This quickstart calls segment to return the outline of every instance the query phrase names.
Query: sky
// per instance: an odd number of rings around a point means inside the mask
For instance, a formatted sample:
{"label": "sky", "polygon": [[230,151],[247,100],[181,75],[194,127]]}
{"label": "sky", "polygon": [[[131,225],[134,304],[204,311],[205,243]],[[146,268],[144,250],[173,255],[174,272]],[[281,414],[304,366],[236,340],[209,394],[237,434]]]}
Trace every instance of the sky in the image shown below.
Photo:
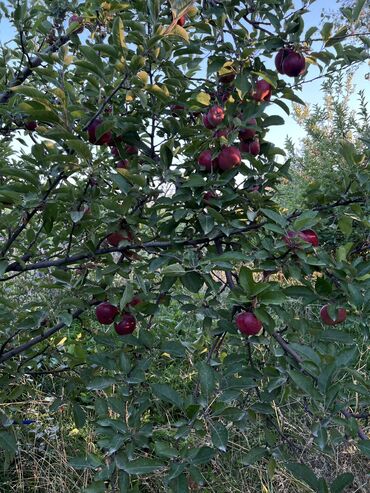
{"label": "sky", "polygon": [[[305,133],[303,129],[295,122],[292,116],[288,116],[283,110],[276,105],[271,105],[268,112],[272,114],[279,114],[284,118],[285,124],[281,126],[271,127],[267,140],[277,143],[278,147],[284,147],[285,137],[290,137],[297,146],[300,140],[304,137]],[[309,7],[310,11],[305,17],[305,28],[312,26],[319,26],[323,9],[327,12],[329,5],[331,11],[338,10],[338,4],[334,1],[322,0],[318,0]],[[298,93],[299,97],[309,105],[319,104],[323,104],[323,93],[321,89],[322,80],[318,80],[308,83],[302,85],[302,92]],[[355,110],[357,98],[356,93],[363,88],[369,96],[370,81],[365,79],[365,74],[369,72],[369,66],[365,64],[356,72],[353,80],[355,91],[351,101],[354,110]],[[13,38],[13,31],[12,27],[5,18],[0,20],[0,42],[5,43]],[[311,79],[321,74],[316,67],[311,65],[308,70],[307,78]],[[295,0],[297,7],[301,7],[301,0]],[[287,82],[292,82],[294,79],[286,77]]]}

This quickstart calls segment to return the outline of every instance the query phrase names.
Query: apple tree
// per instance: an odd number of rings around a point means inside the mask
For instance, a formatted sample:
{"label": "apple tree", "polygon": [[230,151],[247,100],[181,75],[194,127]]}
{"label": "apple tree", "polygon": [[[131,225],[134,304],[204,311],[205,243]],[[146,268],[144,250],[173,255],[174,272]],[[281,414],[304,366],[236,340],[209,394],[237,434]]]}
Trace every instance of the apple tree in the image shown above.
{"label": "apple tree", "polygon": [[[228,451],[228,438],[235,429],[248,430],[251,422],[261,423],[262,442],[246,454],[242,467],[262,459],[272,476],[276,467],[286,467],[314,491],[337,493],[354,480],[350,473],[334,478],[318,478],[297,454],[302,444],[296,443],[276,417],[288,406],[295,406],[309,418],[312,443],[319,453],[330,453],[350,436],[364,453],[369,453],[369,441],[364,429],[370,386],[360,368],[366,364],[367,317],[369,312],[369,268],[365,238],[361,246],[351,239],[357,228],[366,231],[369,141],[365,139],[355,146],[346,135],[336,150],[337,158],[351,166],[338,168],[338,179],[329,188],[317,187],[303,207],[288,214],[277,204],[276,193],[280,180],[289,180],[289,161],[279,143],[268,140],[270,127],[283,124],[292,102],[304,105],[299,95],[303,85],[364,62],[369,41],[363,32],[361,47],[345,41],[356,34],[343,25],[336,32],[328,21],[320,28],[304,24],[312,0],[296,10],[292,1],[201,1],[31,1],[0,2],[1,15],[14,27],[14,40],[1,46],[0,113],[0,272],[1,292],[0,347],[1,402],[19,398],[30,380],[37,382],[58,372],[63,389],[50,407],[50,414],[67,404],[79,429],[88,421],[95,425],[96,451],[70,458],[72,466],[91,469],[95,479],[87,491],[139,491],[141,475],[161,478],[163,491],[185,492],[204,481],[215,457]],[[7,466],[17,451],[17,433],[9,416],[3,415],[0,439]],[[175,304],[182,311],[182,330],[157,324],[158,315]],[[183,381],[169,383],[162,377],[168,360],[191,369]],[[359,0],[345,12],[355,23],[365,3]],[[344,233],[340,244],[329,241],[338,228]],[[170,421],[157,409],[170,409]]]}

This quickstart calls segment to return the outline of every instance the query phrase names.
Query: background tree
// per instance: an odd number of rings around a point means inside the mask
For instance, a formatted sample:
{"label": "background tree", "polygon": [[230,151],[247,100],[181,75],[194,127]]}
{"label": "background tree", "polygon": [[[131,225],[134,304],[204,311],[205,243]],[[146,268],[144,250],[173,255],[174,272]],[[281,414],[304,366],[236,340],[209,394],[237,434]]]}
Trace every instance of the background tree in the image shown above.
{"label": "background tree", "polygon": [[[341,492],[354,480],[352,474],[317,476],[297,453],[303,448],[278,421],[285,408],[297,407],[308,416],[309,436],[320,451],[331,453],[350,436],[365,454],[369,444],[364,428],[369,385],[360,369],[364,366],[369,273],[363,250],[353,249],[352,230],[347,230],[345,243],[332,245],[323,232],[344,206],[365,227],[368,183],[365,165],[366,154],[345,135],[337,153],[343,161],[342,180],[326,189],[318,186],[306,207],[284,215],[275,192],[281,180],[289,177],[289,158],[267,138],[270,126],[283,124],[283,119],[272,112],[275,104],[289,112],[288,101],[302,103],[296,92],[306,76],[305,65],[318,64],[322,77],[366,60],[364,48],[346,43],[343,29],[340,36],[325,24],[319,35],[303,24],[307,5],[296,11],[290,2],[204,2],[172,1],[92,2],[19,2],[12,8],[0,7],[18,33],[12,43],[2,47],[0,110],[1,132],[14,149],[1,160],[0,217],[2,306],[0,352],[2,399],[5,403],[23,398],[33,380],[48,388],[53,375],[61,377],[49,413],[68,405],[78,429],[94,424],[94,452],[82,450],[69,460],[74,467],[95,472],[87,491],[145,491],[146,480],[166,491],[189,491],[212,481],[212,459],[227,452],[229,433],[238,428],[248,435],[251,423],[257,423],[263,438],[243,457],[243,466],[264,459],[272,478],[277,467],[284,467],[316,492]],[[17,429],[12,416],[4,413],[0,442],[8,468],[17,453]],[[161,306],[177,307],[183,314],[180,326],[160,324]],[[169,378],[166,359],[182,361],[184,372],[175,382]],[[350,9],[354,23],[361,14],[362,1]],[[316,51],[317,39],[325,43]]]}

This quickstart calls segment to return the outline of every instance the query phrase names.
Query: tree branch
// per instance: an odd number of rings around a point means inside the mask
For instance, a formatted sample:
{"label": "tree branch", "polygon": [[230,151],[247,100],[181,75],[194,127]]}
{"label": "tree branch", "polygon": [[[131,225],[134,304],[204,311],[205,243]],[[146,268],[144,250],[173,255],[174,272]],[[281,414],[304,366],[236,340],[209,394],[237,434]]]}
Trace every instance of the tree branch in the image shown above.
{"label": "tree branch", "polygon": [[[77,263],[83,260],[89,260],[99,256],[117,252],[124,253],[130,250],[166,249],[174,247],[204,245],[208,244],[211,240],[216,241],[239,235],[246,232],[259,229],[265,225],[268,221],[262,221],[258,223],[252,223],[242,228],[237,229],[228,234],[221,233],[213,238],[205,237],[201,237],[197,239],[190,240],[190,239],[176,241],[150,241],[145,243],[128,245],[123,247],[99,248],[92,252],[87,252],[55,260],[44,260],[32,264],[22,265],[18,261],[8,265],[5,272],[23,272],[30,271],[52,267],[59,267]],[[358,198],[343,200],[341,199],[332,204],[317,207],[312,210],[323,210],[330,209],[334,207],[348,205],[354,203],[362,202],[366,199]],[[303,211],[299,211],[290,215],[287,219],[290,220],[302,215]],[[1,281],[6,281],[10,278],[2,278]]]}

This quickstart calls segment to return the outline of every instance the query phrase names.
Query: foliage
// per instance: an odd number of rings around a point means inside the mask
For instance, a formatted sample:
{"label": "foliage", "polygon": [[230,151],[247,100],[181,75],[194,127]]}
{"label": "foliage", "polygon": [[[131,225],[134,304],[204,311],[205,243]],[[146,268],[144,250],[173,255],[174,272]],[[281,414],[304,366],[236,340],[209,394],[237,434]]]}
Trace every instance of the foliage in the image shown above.
{"label": "foliage", "polygon": [[[19,2],[15,8],[0,7],[18,32],[13,42],[2,47],[0,110],[1,131],[14,153],[5,153],[0,163],[1,304],[0,351],[2,402],[21,397],[26,379],[71,370],[48,412],[52,413],[69,403],[78,429],[95,424],[95,448],[68,458],[74,468],[93,472],[93,480],[85,492],[104,492],[110,485],[122,491],[140,491],[140,478],[163,477],[163,491],[185,492],[204,483],[203,474],[217,455],[227,453],[230,429],[248,431],[251,421],[262,420],[267,436],[243,458],[245,466],[266,458],[283,466],[316,492],[341,492],[353,481],[351,474],[322,479],[296,456],[289,434],[279,426],[276,412],[292,400],[303,403],[312,419],[310,433],[318,452],[329,453],[350,436],[365,454],[369,443],[358,418],[369,403],[369,383],[357,368],[363,357],[369,304],[369,266],[352,237],[352,229],[334,215],[346,231],[342,244],[331,243],[324,233],[336,210],[344,210],[365,229],[369,181],[366,168],[367,150],[352,143],[345,134],[336,154],[344,164],[341,179],[327,187],[317,187],[304,208],[287,216],[279,205],[276,191],[281,180],[289,178],[290,159],[268,139],[268,129],[284,121],[271,113],[275,104],[289,112],[288,102],[302,103],[297,93],[305,74],[292,82],[271,69],[271,59],[286,43],[302,50],[309,65],[318,65],[322,77],[366,60],[366,52],[324,26],[319,35],[324,47],[316,51],[314,28],[305,29],[305,8],[295,12],[290,2],[201,2],[173,1],[166,5],[155,0],[124,2]],[[224,172],[206,172],[197,166],[198,153],[209,148],[215,158],[223,146],[237,145],[238,132],[254,117],[261,145],[260,156],[244,155],[242,164]],[[106,300],[137,318],[138,328],[132,335],[118,336],[112,328],[90,323],[94,305]],[[3,414],[0,442],[8,468],[17,453],[16,428],[10,415]],[[252,311],[263,324],[264,333],[247,339],[235,330],[234,316],[242,310]],[[325,328],[319,320],[319,308],[326,303],[345,307],[350,317],[341,327]],[[215,104],[222,105],[226,116],[220,127],[230,131],[220,138],[202,124],[202,116]],[[285,235],[315,227],[321,243],[317,248],[302,240],[290,247]],[[257,79],[263,79],[272,86],[272,100],[256,101]],[[161,307],[176,305],[179,311],[166,322],[159,317]],[[172,361],[181,361],[181,378],[174,379],[168,367]],[[231,71],[236,77],[227,86],[219,78]],[[354,22],[361,13],[361,1],[350,11]],[[121,241],[112,241],[110,234],[120,232]],[[308,312],[295,310],[298,300]],[[205,201],[204,194],[211,191],[216,195]],[[185,14],[185,26],[176,23]],[[130,303],[136,294],[142,303]],[[256,367],[256,354],[264,355]],[[359,338],[351,333],[356,324]],[[68,21],[75,11],[81,16]],[[123,165],[117,169],[117,156]]]}

